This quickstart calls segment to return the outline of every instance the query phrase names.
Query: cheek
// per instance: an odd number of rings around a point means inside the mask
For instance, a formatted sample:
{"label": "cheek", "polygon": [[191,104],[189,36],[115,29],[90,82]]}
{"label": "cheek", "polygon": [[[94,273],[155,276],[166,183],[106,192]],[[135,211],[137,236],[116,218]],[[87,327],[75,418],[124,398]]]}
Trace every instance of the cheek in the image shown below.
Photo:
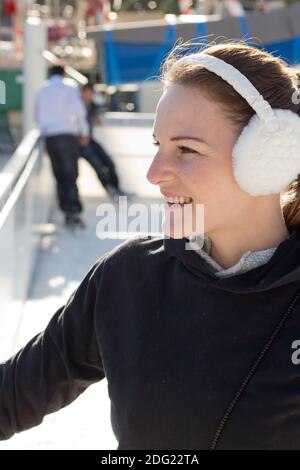
{"label": "cheek", "polygon": [[188,175],[189,181],[189,192],[196,202],[203,203],[207,209],[214,212],[219,210],[220,206],[224,206],[224,201],[227,201],[226,206],[231,199],[239,196],[239,188],[233,176],[230,161],[226,161],[212,165],[196,165]]}
{"label": "cheek", "polygon": [[203,163],[204,162],[202,162],[195,164],[184,172],[185,180],[185,185],[188,189],[188,193],[193,197],[194,201],[201,203],[208,202],[213,196],[216,191],[216,187],[218,186],[217,177],[216,171],[214,171],[213,167]]}
{"label": "cheek", "polygon": [[195,191],[195,189],[200,188],[207,184],[207,183],[211,178],[211,171],[208,166],[201,162],[194,162],[181,168],[181,176],[184,181],[186,186],[190,188],[191,191]]}
{"label": "cheek", "polygon": [[218,201],[223,202],[234,195],[232,194],[238,195],[240,191],[240,188],[234,178],[232,168],[232,157],[230,152],[217,158],[212,157],[205,159],[201,159],[188,162],[181,166],[180,171],[181,176],[188,193],[198,202],[206,202],[207,204],[218,205]]}

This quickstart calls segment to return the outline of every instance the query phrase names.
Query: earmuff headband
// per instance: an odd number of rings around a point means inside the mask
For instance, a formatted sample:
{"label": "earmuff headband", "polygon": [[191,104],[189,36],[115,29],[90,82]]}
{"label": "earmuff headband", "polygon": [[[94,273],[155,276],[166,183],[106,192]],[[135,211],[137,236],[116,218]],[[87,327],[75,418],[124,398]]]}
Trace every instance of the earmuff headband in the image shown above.
{"label": "earmuff headband", "polygon": [[188,61],[197,62],[210,71],[218,75],[232,86],[248,103],[254,110],[262,121],[267,124],[268,128],[273,131],[278,130],[278,125],[276,117],[271,106],[263,97],[249,80],[238,70],[230,64],[214,56],[203,53],[196,53],[181,57],[177,62]]}

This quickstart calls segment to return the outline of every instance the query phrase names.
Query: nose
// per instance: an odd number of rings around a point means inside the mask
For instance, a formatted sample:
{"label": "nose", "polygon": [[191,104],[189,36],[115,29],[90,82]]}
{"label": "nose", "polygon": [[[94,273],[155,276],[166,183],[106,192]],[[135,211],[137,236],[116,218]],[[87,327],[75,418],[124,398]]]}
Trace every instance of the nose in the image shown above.
{"label": "nose", "polygon": [[156,154],[147,172],[146,176],[149,182],[155,185],[159,185],[163,182],[170,181],[174,179],[174,170],[168,158],[159,150]]}

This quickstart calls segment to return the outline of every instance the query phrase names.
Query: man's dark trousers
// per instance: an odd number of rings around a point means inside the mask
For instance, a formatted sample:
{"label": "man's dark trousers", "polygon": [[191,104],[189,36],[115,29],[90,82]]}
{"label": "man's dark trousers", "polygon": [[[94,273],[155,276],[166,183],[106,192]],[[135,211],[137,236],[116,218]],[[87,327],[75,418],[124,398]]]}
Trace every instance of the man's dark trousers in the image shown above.
{"label": "man's dark trousers", "polygon": [[119,191],[119,180],[116,171],[114,163],[110,157],[101,145],[91,138],[90,142],[85,146],[80,146],[79,151],[80,156],[87,160],[95,170],[97,174],[98,178],[104,187],[111,185]]}
{"label": "man's dark trousers", "polygon": [[61,134],[53,136],[47,137],[45,139],[46,148],[51,161],[53,172],[56,179],[58,204],[63,212],[73,214],[78,213],[82,211],[82,205],[80,200],[76,182],[78,175],[78,164],[79,148],[76,137],[71,134]]}

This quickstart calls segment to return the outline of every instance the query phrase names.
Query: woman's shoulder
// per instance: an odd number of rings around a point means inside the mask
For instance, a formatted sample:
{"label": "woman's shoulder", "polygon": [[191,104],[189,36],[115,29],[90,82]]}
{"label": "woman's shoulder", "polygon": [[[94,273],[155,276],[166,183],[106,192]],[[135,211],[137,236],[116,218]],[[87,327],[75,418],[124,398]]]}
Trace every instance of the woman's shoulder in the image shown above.
{"label": "woman's shoulder", "polygon": [[135,235],[121,242],[106,254],[106,260],[117,261],[121,261],[124,257],[127,261],[129,258],[134,258],[147,257],[164,252],[163,236],[141,235]]}
{"label": "woman's shoulder", "polygon": [[133,265],[147,259],[153,259],[157,260],[160,256],[164,256],[165,253],[164,248],[164,236],[140,235],[134,235],[127,239],[122,241],[113,248],[102,255],[98,258],[95,264],[96,267],[109,266],[113,266],[118,265],[120,268],[122,263],[129,265]]}

